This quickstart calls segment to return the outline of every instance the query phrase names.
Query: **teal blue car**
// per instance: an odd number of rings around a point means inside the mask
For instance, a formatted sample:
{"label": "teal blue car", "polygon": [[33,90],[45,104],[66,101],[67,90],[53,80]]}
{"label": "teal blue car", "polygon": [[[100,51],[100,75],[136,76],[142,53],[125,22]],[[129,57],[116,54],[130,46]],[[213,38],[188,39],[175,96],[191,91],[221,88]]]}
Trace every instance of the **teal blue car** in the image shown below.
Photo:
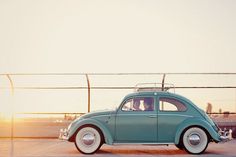
{"label": "teal blue car", "polygon": [[82,116],[72,122],[67,129],[61,130],[60,139],[67,140],[75,143],[76,148],[82,153],[87,154],[94,154],[104,144],[112,145],[121,144],[166,145],[173,144],[180,149],[183,149],[192,154],[199,154],[205,151],[209,142],[219,142],[231,140],[230,132],[221,131],[218,127],[209,117],[204,111],[199,108],[192,102],[186,98],[177,94],[163,91],[139,91],[130,94],[125,97],[118,108],[115,110],[89,113]]}

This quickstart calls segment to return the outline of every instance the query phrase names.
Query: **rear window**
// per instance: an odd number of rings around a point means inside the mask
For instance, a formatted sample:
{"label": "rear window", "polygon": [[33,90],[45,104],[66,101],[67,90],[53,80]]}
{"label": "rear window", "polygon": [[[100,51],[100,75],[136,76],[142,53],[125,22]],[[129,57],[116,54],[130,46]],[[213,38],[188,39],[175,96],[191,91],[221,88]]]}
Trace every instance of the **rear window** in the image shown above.
{"label": "rear window", "polygon": [[160,98],[159,101],[159,110],[162,111],[173,111],[182,112],[187,110],[186,106],[183,103],[176,99],[172,98]]}

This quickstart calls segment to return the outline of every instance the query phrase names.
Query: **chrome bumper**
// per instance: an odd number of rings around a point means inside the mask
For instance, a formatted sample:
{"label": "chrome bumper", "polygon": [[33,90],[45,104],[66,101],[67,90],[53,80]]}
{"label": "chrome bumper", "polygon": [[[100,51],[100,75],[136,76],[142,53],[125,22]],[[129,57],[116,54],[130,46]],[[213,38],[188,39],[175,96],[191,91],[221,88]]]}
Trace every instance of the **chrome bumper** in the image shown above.
{"label": "chrome bumper", "polygon": [[60,129],[59,139],[62,140],[68,140],[69,138],[68,134],[69,136],[68,131],[67,129],[66,129]]}
{"label": "chrome bumper", "polygon": [[220,136],[220,140],[222,140],[219,142],[227,142],[233,139],[232,136],[232,131],[230,128],[228,131],[224,130],[225,131],[221,130],[219,132]]}

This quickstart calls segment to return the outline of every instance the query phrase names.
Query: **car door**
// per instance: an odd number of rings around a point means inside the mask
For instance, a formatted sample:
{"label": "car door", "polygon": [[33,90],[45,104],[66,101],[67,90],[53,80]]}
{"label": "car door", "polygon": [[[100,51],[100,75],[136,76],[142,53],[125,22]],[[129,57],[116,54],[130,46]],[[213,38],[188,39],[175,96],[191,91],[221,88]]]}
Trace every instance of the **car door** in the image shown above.
{"label": "car door", "polygon": [[[118,111],[116,117],[116,139],[115,137],[116,142],[121,143],[127,143],[131,142],[136,143],[141,143],[156,142],[157,140],[157,121],[156,102],[154,97],[133,97],[126,99],[121,106]],[[135,106],[137,101],[139,101],[140,105],[139,109]],[[149,107],[147,107],[147,104],[149,100]]]}
{"label": "car door", "polygon": [[164,96],[158,98],[158,122],[158,142],[161,143],[173,143],[175,138],[176,131],[179,124],[185,120],[185,119],[190,117],[190,116],[186,114],[187,109],[187,105],[184,102],[177,98],[173,97]]}

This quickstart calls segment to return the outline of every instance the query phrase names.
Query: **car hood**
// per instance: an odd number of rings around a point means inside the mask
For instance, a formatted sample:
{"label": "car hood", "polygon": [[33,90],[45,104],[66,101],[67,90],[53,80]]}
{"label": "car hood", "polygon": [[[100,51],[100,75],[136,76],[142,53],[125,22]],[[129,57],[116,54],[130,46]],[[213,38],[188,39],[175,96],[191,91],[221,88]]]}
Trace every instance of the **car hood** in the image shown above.
{"label": "car hood", "polygon": [[102,115],[108,115],[108,116],[116,112],[114,111],[116,110],[103,110],[101,111],[96,111],[85,114],[78,119],[82,119],[89,118]]}

